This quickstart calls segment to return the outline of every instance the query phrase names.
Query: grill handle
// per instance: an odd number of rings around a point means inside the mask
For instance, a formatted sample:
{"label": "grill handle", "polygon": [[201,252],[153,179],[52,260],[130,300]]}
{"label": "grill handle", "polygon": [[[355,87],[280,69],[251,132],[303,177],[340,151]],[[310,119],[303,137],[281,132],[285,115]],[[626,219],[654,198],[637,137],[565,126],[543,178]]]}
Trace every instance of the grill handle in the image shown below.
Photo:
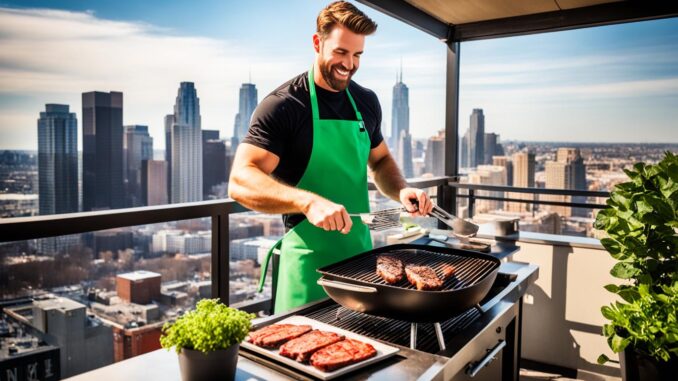
{"label": "grill handle", "polygon": [[367,293],[377,293],[378,291],[376,288],[372,287],[363,286],[342,282],[320,278],[317,282],[317,284],[326,287],[335,288],[354,292]]}
{"label": "grill handle", "polygon": [[496,359],[496,355],[507,345],[505,340],[499,340],[498,344],[490,350],[488,352],[479,362],[474,363],[470,363],[466,370],[466,374],[471,377],[475,377],[483,368],[487,366]]}

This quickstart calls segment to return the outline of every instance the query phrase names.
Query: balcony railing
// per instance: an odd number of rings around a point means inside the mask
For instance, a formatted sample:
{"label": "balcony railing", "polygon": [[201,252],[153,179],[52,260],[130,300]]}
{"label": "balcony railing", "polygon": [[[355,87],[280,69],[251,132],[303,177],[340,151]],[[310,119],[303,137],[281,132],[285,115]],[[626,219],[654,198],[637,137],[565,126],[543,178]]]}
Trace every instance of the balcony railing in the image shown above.
{"label": "balcony railing", "polygon": [[[249,210],[231,199],[145,207],[19,218],[0,219],[0,243],[91,232],[101,230],[200,218],[211,217],[212,244],[211,249],[211,287],[212,297],[216,297],[226,304],[229,299],[229,215]],[[603,204],[548,201],[535,199],[539,194],[591,197],[609,197],[608,192],[592,192],[588,191],[509,187],[458,183],[458,179],[451,177],[436,177],[424,179],[411,179],[409,185],[420,188],[437,187],[437,204],[449,211],[456,214],[456,198],[468,198],[471,217],[475,200],[490,200],[589,208],[605,208]],[[522,199],[477,195],[476,191],[491,191],[534,194],[534,199]],[[251,303],[239,303],[238,308],[252,312],[271,310],[271,299]],[[457,194],[456,189],[467,189],[469,194]],[[376,190],[375,184],[370,184],[370,190]]]}

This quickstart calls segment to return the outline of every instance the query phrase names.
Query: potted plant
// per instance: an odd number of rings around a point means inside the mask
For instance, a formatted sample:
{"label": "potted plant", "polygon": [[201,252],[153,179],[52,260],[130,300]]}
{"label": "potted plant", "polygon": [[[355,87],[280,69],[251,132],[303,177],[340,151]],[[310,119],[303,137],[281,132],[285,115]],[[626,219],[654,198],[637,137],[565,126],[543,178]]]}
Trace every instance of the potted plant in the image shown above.
{"label": "potted plant", "polygon": [[[600,309],[602,314],[610,322],[603,327],[603,332],[611,349],[619,354],[622,376],[625,381],[644,380],[675,380],[678,374],[678,164],[678,156],[667,151],[662,161],[654,165],[641,163],[635,164],[632,170],[624,170],[631,180],[616,186],[607,202],[608,207],[598,213],[594,227],[608,233],[600,242],[617,262],[609,272],[615,277],[625,281],[621,284],[604,286],[607,290],[618,295],[622,299]],[[610,359],[602,354],[597,360],[601,365]]]}
{"label": "potted plant", "polygon": [[162,347],[168,349],[174,347],[178,356],[183,381],[223,380],[234,380],[236,370],[239,345],[248,333],[251,327],[251,320],[255,315],[243,312],[220,303],[217,299],[204,299],[198,302],[195,309],[184,314],[172,323],[168,322],[162,328],[163,333],[160,339]]}

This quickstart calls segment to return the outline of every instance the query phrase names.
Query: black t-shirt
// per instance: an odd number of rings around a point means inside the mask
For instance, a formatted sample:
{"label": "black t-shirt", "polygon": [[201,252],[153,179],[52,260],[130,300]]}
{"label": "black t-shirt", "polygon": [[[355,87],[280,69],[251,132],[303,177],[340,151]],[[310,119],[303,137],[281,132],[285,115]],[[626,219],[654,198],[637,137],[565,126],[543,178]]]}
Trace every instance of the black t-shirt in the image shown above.
{"label": "black t-shirt", "polygon": [[[300,180],[307,167],[311,154],[313,138],[312,109],[308,84],[308,72],[304,72],[285,83],[264,98],[254,111],[248,133],[243,142],[262,148],[278,156],[281,160],[272,174],[275,178],[288,185],[295,186]],[[382,118],[381,107],[375,93],[351,81],[348,88],[362,116],[371,141],[371,149],[376,147],[384,140],[380,128]],[[316,84],[316,92],[318,99],[319,115],[321,119],[357,120],[355,112],[345,91],[333,92],[324,89]],[[303,219],[303,216],[284,216],[285,225],[290,228]]]}

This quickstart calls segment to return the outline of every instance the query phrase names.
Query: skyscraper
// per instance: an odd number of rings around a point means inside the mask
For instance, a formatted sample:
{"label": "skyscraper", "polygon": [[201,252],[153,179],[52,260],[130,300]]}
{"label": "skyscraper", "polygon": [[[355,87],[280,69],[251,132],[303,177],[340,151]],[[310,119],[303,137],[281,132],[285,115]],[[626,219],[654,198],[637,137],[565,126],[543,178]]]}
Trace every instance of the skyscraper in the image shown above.
{"label": "skyscraper", "polygon": [[166,191],[169,202],[171,199],[171,189],[172,185],[171,183],[172,143],[172,126],[174,123],[174,114],[169,114],[164,117],[165,145],[165,160],[167,167],[168,172],[166,178]]}
{"label": "skyscraper", "polygon": [[469,167],[468,162],[469,157],[468,150],[469,130],[466,131],[466,132],[460,140],[460,146],[461,144],[460,153],[460,167],[463,168],[467,168]]}
{"label": "skyscraper", "polygon": [[498,151],[498,147],[499,135],[495,133],[484,133],[484,151],[483,164],[492,164],[492,157],[496,155],[501,155]]}
{"label": "skyscraper", "polygon": [[152,206],[153,205],[162,205],[168,203],[166,181],[168,170],[167,164],[165,161],[145,160],[142,163],[141,177],[142,201],[144,205]]}
{"label": "skyscraper", "polygon": [[501,166],[505,168],[504,174],[505,178],[504,184],[509,186],[513,186],[513,164],[509,156],[493,156],[492,160],[492,164],[496,166]]}
{"label": "skyscraper", "polygon": [[[528,151],[522,151],[514,154],[512,158],[513,166],[513,187],[528,187],[532,188],[535,184],[535,153]],[[520,212],[532,210],[532,204],[527,203],[509,202],[506,205],[506,209],[513,212]],[[531,200],[533,199],[533,195],[525,193],[510,192],[506,194],[508,198]]]}
{"label": "skyscraper", "polygon": [[[471,184],[496,185],[498,186],[505,185],[506,171],[505,166],[489,165],[479,165],[475,170],[469,173],[468,178],[468,182]],[[503,201],[489,200],[477,200],[474,214],[475,213],[482,213],[502,209],[503,205]],[[486,196],[499,198],[503,198],[503,192],[499,191],[477,191],[477,195],[482,196]]]}
{"label": "skyscraper", "polygon": [[203,198],[207,199],[212,192],[211,191],[213,186],[227,182],[227,170],[230,166],[228,162],[226,145],[224,141],[220,140],[219,130],[203,130]]}
{"label": "skyscraper", "polygon": [[245,137],[249,129],[249,125],[252,114],[258,103],[258,98],[256,86],[251,83],[242,83],[239,94],[239,112],[236,114],[234,126],[233,143],[233,148],[235,148]]}
{"label": "skyscraper", "polygon": [[124,126],[125,133],[123,145],[124,153],[124,163],[127,206],[133,207],[145,205],[142,200],[141,178],[142,160],[153,160],[153,139],[149,135],[147,126],[137,125]]}
{"label": "skyscraper", "polygon": [[202,135],[199,99],[194,84],[190,82],[181,82],[174,107],[174,116],[171,131],[171,203],[202,201]]}
{"label": "skyscraper", "polygon": [[434,175],[435,176],[440,176],[444,175],[445,139],[445,135],[444,131],[440,131],[437,136],[429,138],[425,155],[425,171]]}
{"label": "skyscraper", "polygon": [[[553,189],[573,189],[586,190],[586,178],[585,167],[579,149],[575,148],[559,148],[556,153],[556,161],[547,161],[545,164],[546,180],[545,187]],[[573,215],[582,216],[587,216],[587,211],[583,209],[563,206],[546,206],[546,209],[551,210],[562,216],[569,217]],[[573,202],[582,203],[586,201],[585,197],[576,196],[576,197],[557,195],[542,195],[541,198],[545,200],[561,202]]]}
{"label": "skyscraper", "polygon": [[409,92],[408,88],[402,81],[402,67],[396,79],[396,83],[393,88],[392,111],[392,119],[391,140],[390,144],[392,151],[397,163],[408,162],[412,162],[411,151],[409,157],[404,157],[400,149],[400,140],[409,135]]}
{"label": "skyscraper", "polygon": [[402,171],[405,178],[410,178],[414,177],[413,161],[412,148],[412,137],[407,131],[402,131],[398,144],[398,160],[399,158],[398,164]]}
{"label": "skyscraper", "polygon": [[587,190],[586,173],[586,167],[584,163],[584,160],[578,148],[573,148],[563,147],[558,149],[556,155],[556,162],[569,163],[572,167],[572,172],[571,187],[568,189]]}
{"label": "skyscraper", "polygon": [[83,210],[88,211],[100,209],[120,208],[124,206],[123,163],[123,130],[122,126],[123,112],[123,94],[119,92],[112,92],[108,93],[95,91],[82,94],[83,142]]}
{"label": "skyscraper", "polygon": [[77,121],[75,113],[69,113],[69,105],[46,104],[45,111],[40,113],[38,121],[38,164],[39,198],[39,215],[78,212],[78,168],[77,135]]}
{"label": "skyscraper", "polygon": [[468,158],[467,163],[468,167],[475,167],[484,163],[484,139],[485,141],[484,115],[482,109],[473,109],[470,119],[470,125],[468,134],[467,151]]}

